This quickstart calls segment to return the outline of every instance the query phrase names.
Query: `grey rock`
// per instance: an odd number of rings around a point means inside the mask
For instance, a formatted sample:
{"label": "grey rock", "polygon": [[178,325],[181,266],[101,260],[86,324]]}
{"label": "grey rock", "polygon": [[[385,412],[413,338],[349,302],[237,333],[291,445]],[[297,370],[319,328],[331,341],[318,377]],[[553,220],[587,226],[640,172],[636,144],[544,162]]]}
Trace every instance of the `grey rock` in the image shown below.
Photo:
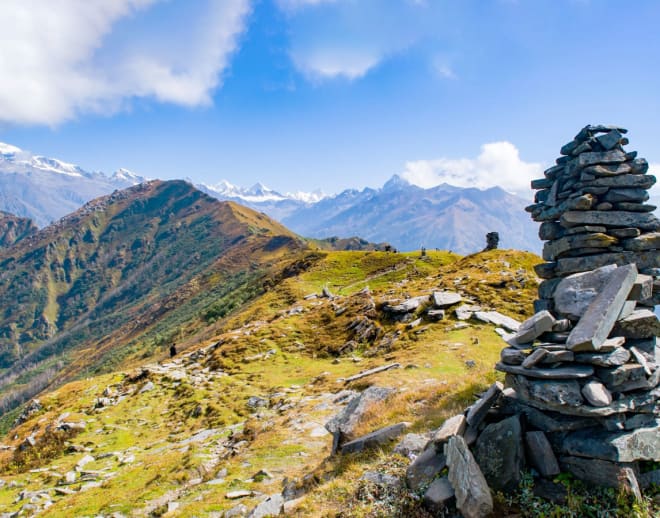
{"label": "grey rock", "polygon": [[544,357],[540,363],[540,365],[550,365],[558,363],[567,362],[574,362],[574,354],[572,351],[564,350],[551,351],[546,348],[547,353]]}
{"label": "grey rock", "polygon": [[578,457],[574,456],[564,456],[559,459],[560,466],[563,470],[571,473],[583,481],[599,486],[619,488],[621,479],[623,474],[623,469],[631,467],[626,464],[620,464],[599,459]]}
{"label": "grey rock", "polygon": [[598,425],[594,418],[570,416],[548,410],[542,411],[520,399],[515,397],[503,396],[500,401],[499,409],[505,415],[510,415],[515,414],[524,415],[527,423],[533,427],[548,433],[572,431],[592,427]]}
{"label": "grey rock", "polygon": [[618,336],[624,337],[627,339],[640,339],[651,338],[660,335],[660,322],[656,316],[652,311],[645,309],[640,309],[635,311],[628,317],[617,322],[612,332]]}
{"label": "grey rock", "polygon": [[139,391],[138,393],[141,394],[155,389],[155,386],[153,382],[151,381],[146,382]]}
{"label": "grey rock", "polygon": [[281,494],[275,494],[267,497],[264,501],[260,503],[248,514],[248,518],[263,518],[267,517],[278,516],[283,512],[284,500]]}
{"label": "grey rock", "polygon": [[248,507],[243,504],[239,504],[224,512],[222,516],[225,518],[235,518],[248,516],[247,515],[249,511]]}
{"label": "grey rock", "polygon": [[521,366],[508,365],[501,363],[497,363],[495,367],[497,371],[514,374],[519,374],[527,377],[550,380],[555,379],[576,379],[587,378],[593,375],[594,371],[592,367],[584,365],[576,365],[553,368],[538,368],[526,369]]}
{"label": "grey rock", "polygon": [[608,178],[626,175],[632,171],[632,166],[627,163],[618,163],[620,164],[608,165],[598,165],[588,166],[582,169],[580,178],[583,180],[588,180],[594,177],[601,177]]}
{"label": "grey rock", "polygon": [[629,360],[631,355],[629,351],[622,347],[617,347],[614,351],[607,353],[583,353],[575,354],[575,361],[579,363],[584,363],[604,367],[611,367],[623,365]]}
{"label": "grey rock", "polygon": [[608,151],[620,145],[621,141],[624,137],[618,130],[615,129],[611,131],[597,136],[596,139],[601,145],[604,149]]}
{"label": "grey rock", "polygon": [[583,457],[588,457],[617,462],[632,462],[640,460],[649,460],[656,461],[660,460],[660,430],[657,426],[628,431],[618,432],[610,432],[603,430],[583,430],[570,433],[562,443],[562,450],[568,454]]}
{"label": "grey rock", "polygon": [[398,477],[384,473],[372,471],[366,471],[360,479],[365,480],[377,485],[386,487],[391,488],[397,488],[401,486],[401,481]]}
{"label": "grey rock", "polygon": [[626,300],[617,318],[617,322],[631,316],[636,309],[636,301],[632,300]]}
{"label": "grey rock", "polygon": [[553,327],[556,321],[552,314],[548,311],[542,311],[537,313],[522,323],[519,328],[513,339],[518,343],[522,344],[531,342],[545,332],[552,330]]}
{"label": "grey rock", "polygon": [[520,322],[496,311],[477,311],[472,315],[477,319],[486,323],[490,323],[500,327],[502,327],[512,332],[517,332],[520,327]]}
{"label": "grey rock", "polygon": [[443,477],[437,479],[432,482],[426,491],[423,498],[423,504],[426,509],[433,513],[442,513],[447,507],[455,496],[454,491],[447,477]]}
{"label": "grey rock", "polygon": [[540,431],[530,431],[525,434],[525,439],[527,458],[531,466],[535,468],[543,477],[552,477],[560,473],[560,471],[557,459],[547,438],[544,432]]}
{"label": "grey rock", "polygon": [[[623,252],[611,252],[582,257],[568,257],[559,259],[554,267],[552,271],[552,275],[559,275],[563,276],[571,273],[588,271],[609,264],[616,264],[620,266],[627,264],[636,264],[640,271],[646,269],[657,268],[660,264],[660,255],[653,251],[643,251],[637,252],[625,251]],[[535,271],[540,276],[535,266]]]}
{"label": "grey rock", "polygon": [[610,228],[607,232],[613,236],[621,239],[635,237],[639,236],[642,232],[636,228]]}
{"label": "grey rock", "polygon": [[483,397],[473,404],[468,410],[466,420],[468,425],[475,427],[479,425],[493,405],[494,405],[501,394],[503,386],[500,382],[495,382],[486,392]]}
{"label": "grey rock", "polygon": [[618,243],[618,239],[603,233],[587,233],[585,234],[570,235],[555,240],[546,242],[543,248],[542,256],[544,260],[550,261],[561,257],[567,252],[580,248],[598,248],[606,249]]}
{"label": "grey rock", "polygon": [[438,321],[439,320],[443,320],[445,316],[445,310],[443,309],[431,309],[429,310],[428,310],[426,314],[427,314],[428,318]]}
{"label": "grey rock", "polygon": [[579,319],[584,313],[597,294],[602,290],[617,266],[612,264],[588,272],[573,274],[561,280],[557,285],[554,291],[554,297],[555,309],[560,313],[568,316],[572,318]]}
{"label": "grey rock", "polygon": [[499,422],[486,426],[477,440],[474,450],[474,456],[480,468],[490,487],[495,490],[510,491],[516,489],[520,481],[520,476],[525,464],[525,459],[522,438],[522,430],[518,416],[512,416]]}
{"label": "grey rock", "polygon": [[269,402],[267,399],[256,396],[250,396],[247,401],[247,405],[248,407],[253,409],[267,407],[269,406]]}
{"label": "grey rock", "polygon": [[429,296],[419,296],[407,300],[399,304],[393,305],[386,304],[383,308],[384,311],[391,313],[398,314],[402,314],[414,312],[418,308],[429,300]]}
{"label": "grey rock", "polygon": [[466,418],[464,414],[459,414],[446,420],[433,436],[433,441],[438,445],[445,443],[451,436],[464,434],[467,424]]}
{"label": "grey rock", "polygon": [[649,196],[646,189],[632,188],[611,188],[601,199],[612,203],[629,202],[640,203],[648,200]]}
{"label": "grey rock", "polygon": [[648,250],[656,250],[660,249],[660,232],[649,232],[633,238],[623,240],[621,244],[625,250],[637,251]]}
{"label": "grey rock", "polygon": [[521,365],[524,360],[525,360],[526,356],[521,350],[510,347],[502,349],[500,354],[500,358],[503,363],[510,365]]}
{"label": "grey rock", "polygon": [[394,447],[393,452],[409,458],[419,455],[424,449],[429,440],[427,434],[420,434],[410,433],[405,435],[401,441]]}
{"label": "grey rock", "polygon": [[660,486],[660,468],[652,471],[639,475],[638,480],[642,488],[647,489],[653,484]]}
{"label": "grey rock", "polygon": [[493,512],[493,503],[489,487],[479,467],[462,437],[454,435],[447,444],[447,461],[449,468],[448,479],[455,493],[458,510],[462,513],[465,518],[485,518]]}
{"label": "grey rock", "polygon": [[447,461],[446,456],[436,450],[435,447],[429,447],[420,454],[408,467],[406,473],[406,481],[410,489],[414,491],[418,491],[430,484],[436,477],[447,465]]}
{"label": "grey rock", "polygon": [[519,397],[528,401],[536,401],[547,404],[556,409],[563,409],[563,407],[578,407],[583,404],[583,400],[579,383],[574,380],[554,380],[550,381],[529,379],[523,376],[507,377],[508,385],[514,388]]}
{"label": "grey rock", "polygon": [[433,300],[433,305],[438,308],[446,308],[456,304],[462,301],[462,296],[456,292],[446,291],[437,291],[439,292],[434,292],[432,296]]}
{"label": "grey rock", "polygon": [[372,386],[365,390],[358,396],[351,399],[347,405],[339,413],[326,423],[325,428],[331,433],[340,433],[347,441],[355,438],[354,431],[367,411],[375,404],[379,403],[387,399],[394,391],[394,389]]}
{"label": "grey rock", "polygon": [[636,361],[640,365],[641,365],[646,375],[647,376],[651,376],[653,370],[650,365],[643,353],[633,346],[631,346],[629,350]]}
{"label": "grey rock", "polygon": [[650,298],[653,293],[653,277],[648,275],[639,274],[628,296],[628,300],[637,301],[643,301]]}
{"label": "grey rock", "polygon": [[482,310],[481,306],[476,305],[462,304],[455,309],[454,312],[457,319],[462,321],[470,319],[474,313]]}
{"label": "grey rock", "polygon": [[660,230],[660,222],[654,215],[646,213],[633,213],[622,211],[586,211],[566,211],[561,215],[560,222],[563,226],[569,228],[574,226],[587,225],[600,225],[608,227],[633,227],[648,231],[653,231]]}
{"label": "grey rock", "polygon": [[[571,332],[567,340],[566,344],[569,349],[575,351],[597,351],[609,335],[624,304],[637,276],[637,270],[634,264],[621,266],[612,272],[608,281],[592,301],[580,320]],[[620,333],[616,333],[617,336],[625,336]]]}
{"label": "grey rock", "polygon": [[611,390],[616,391],[620,391],[619,387],[626,383],[637,381],[645,380],[645,373],[644,369],[641,365],[632,363],[626,363],[626,364],[613,368],[597,368],[597,377]]}
{"label": "grey rock", "polygon": [[590,152],[582,153],[577,157],[576,162],[577,167],[581,168],[584,167],[597,164],[602,164],[621,163],[627,161],[626,153],[620,150],[611,150],[613,151],[597,152]]}
{"label": "grey rock", "polygon": [[582,388],[582,393],[586,400],[592,405],[598,407],[609,406],[612,402],[612,396],[608,389],[603,384],[595,380],[593,380],[586,383]]}
{"label": "grey rock", "polygon": [[404,432],[407,427],[407,423],[398,423],[380,429],[341,445],[340,450],[342,454],[354,453],[375,447],[382,446],[395,439]]}

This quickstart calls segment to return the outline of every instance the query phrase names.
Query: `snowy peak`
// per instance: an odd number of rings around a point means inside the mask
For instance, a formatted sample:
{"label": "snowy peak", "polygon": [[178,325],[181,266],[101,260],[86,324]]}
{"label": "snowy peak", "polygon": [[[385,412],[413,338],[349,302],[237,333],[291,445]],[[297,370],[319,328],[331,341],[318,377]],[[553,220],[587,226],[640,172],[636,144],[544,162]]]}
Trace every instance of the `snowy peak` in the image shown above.
{"label": "snowy peak", "polygon": [[112,175],[111,180],[118,181],[130,183],[131,185],[135,185],[146,182],[148,179],[133,172],[129,170],[124,168],[120,168]]}
{"label": "snowy peak", "polygon": [[229,199],[237,199],[252,203],[294,201],[306,204],[316,203],[327,196],[320,191],[308,192],[300,191],[293,193],[282,194],[274,190],[259,182],[248,188],[237,186],[226,180],[222,180],[214,185],[201,184],[215,196],[222,198]]}
{"label": "snowy peak", "polygon": [[0,142],[0,155],[9,156],[13,156],[22,153],[22,150],[19,148],[6,143]]}

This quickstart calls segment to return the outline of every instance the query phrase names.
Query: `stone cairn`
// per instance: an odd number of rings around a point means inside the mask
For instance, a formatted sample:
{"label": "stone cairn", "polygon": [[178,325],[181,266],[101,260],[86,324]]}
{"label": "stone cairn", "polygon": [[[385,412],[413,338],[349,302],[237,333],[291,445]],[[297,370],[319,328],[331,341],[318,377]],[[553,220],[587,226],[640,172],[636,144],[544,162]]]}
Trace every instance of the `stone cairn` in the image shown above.
{"label": "stone cairn", "polygon": [[[653,310],[660,294],[660,231],[660,222],[651,212],[656,208],[647,204],[647,189],[655,183],[646,161],[624,151],[626,129],[608,126],[586,126],[563,148],[555,166],[545,171],[545,178],[533,181],[537,202],[526,209],[541,223],[539,234],[546,241],[542,255],[546,261],[535,269],[542,279],[534,315],[509,334],[501,332],[507,344],[495,369],[506,373],[504,385],[496,383],[463,413],[447,420],[407,470],[407,483],[412,489],[428,488],[423,499],[430,509],[440,510],[452,499],[465,517],[487,516],[492,508],[490,489],[508,491],[517,488],[522,470],[534,468],[536,493],[557,502],[565,498],[565,489],[551,480],[563,470],[591,484],[624,489],[641,499],[641,488],[660,482],[660,470],[649,470],[651,461],[660,461],[660,350],[655,346],[660,324]],[[447,466],[448,476],[436,477]]]}

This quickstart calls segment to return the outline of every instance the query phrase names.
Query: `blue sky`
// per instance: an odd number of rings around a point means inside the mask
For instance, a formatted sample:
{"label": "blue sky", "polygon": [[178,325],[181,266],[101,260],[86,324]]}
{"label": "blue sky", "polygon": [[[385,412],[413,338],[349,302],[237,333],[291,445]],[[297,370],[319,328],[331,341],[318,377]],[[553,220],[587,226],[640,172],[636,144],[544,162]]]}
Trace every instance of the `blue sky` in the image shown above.
{"label": "blue sky", "polygon": [[261,181],[280,191],[321,189],[330,193],[349,187],[378,186],[397,173],[424,187],[443,182],[484,187],[496,184],[526,195],[524,186],[557,156],[559,148],[587,123],[614,123],[629,128],[631,145],[658,168],[660,161],[660,2],[653,0],[626,2],[605,0],[134,0],[58,0],[4,0],[0,5],[0,141],[109,173],[123,166],[147,177],[187,178],[212,184],[223,179],[245,186]]}

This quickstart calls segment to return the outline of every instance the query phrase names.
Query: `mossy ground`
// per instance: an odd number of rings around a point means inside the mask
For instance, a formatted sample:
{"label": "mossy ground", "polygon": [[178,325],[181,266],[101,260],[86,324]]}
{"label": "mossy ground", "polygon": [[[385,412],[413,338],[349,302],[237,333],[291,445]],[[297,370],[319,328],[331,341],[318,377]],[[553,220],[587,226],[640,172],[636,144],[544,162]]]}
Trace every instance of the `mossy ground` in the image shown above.
{"label": "mossy ground", "polygon": [[[408,329],[406,324],[377,318],[383,333],[398,334],[392,346],[382,351],[367,343],[357,343],[351,352],[336,353],[351,336],[346,325],[364,309],[359,291],[368,286],[378,306],[385,301],[429,293],[438,288],[460,290],[474,302],[520,319],[529,315],[537,283],[531,267],[541,260],[531,254],[503,250],[463,257],[444,252],[398,254],[379,252],[321,252],[321,258],[302,274],[285,279],[249,305],[210,326],[196,338],[180,344],[184,350],[175,361],[156,355],[148,361],[159,361],[143,379],[126,371],[80,380],[41,397],[44,409],[5,437],[2,444],[15,448],[31,433],[38,439],[59,420],[86,422],[85,431],[69,437],[60,449],[43,455],[38,447],[22,465],[11,450],[0,450],[0,508],[12,513],[27,503],[19,493],[48,489],[53,504],[40,515],[51,517],[90,516],[120,512],[127,515],[205,516],[231,508],[238,503],[225,497],[229,491],[246,490],[255,493],[239,501],[251,506],[259,502],[259,494],[280,493],[286,480],[306,489],[289,516],[426,516],[414,495],[390,495],[359,480],[365,470],[378,470],[401,476],[408,460],[389,453],[387,449],[348,457],[329,457],[332,439],[322,426],[339,408],[332,395],[343,389],[360,389],[373,384],[398,389],[388,403],[374,408],[359,427],[363,433],[400,421],[410,422],[410,431],[428,431],[472,403],[474,396],[498,378],[492,370],[503,344],[492,326],[471,322],[468,328],[457,329],[453,317]],[[60,487],[76,490],[74,494],[57,495],[54,489],[87,453],[96,459],[81,470],[91,473],[90,481]],[[343,379],[369,368],[395,362],[402,366],[346,385]],[[325,287],[340,298],[304,299],[307,294],[319,292]],[[106,391],[118,402],[106,408],[93,408]],[[269,402],[269,407],[249,407],[248,400],[252,395]],[[521,510],[521,502],[509,501],[509,508]],[[140,392],[147,383],[153,383],[153,390]]]}

